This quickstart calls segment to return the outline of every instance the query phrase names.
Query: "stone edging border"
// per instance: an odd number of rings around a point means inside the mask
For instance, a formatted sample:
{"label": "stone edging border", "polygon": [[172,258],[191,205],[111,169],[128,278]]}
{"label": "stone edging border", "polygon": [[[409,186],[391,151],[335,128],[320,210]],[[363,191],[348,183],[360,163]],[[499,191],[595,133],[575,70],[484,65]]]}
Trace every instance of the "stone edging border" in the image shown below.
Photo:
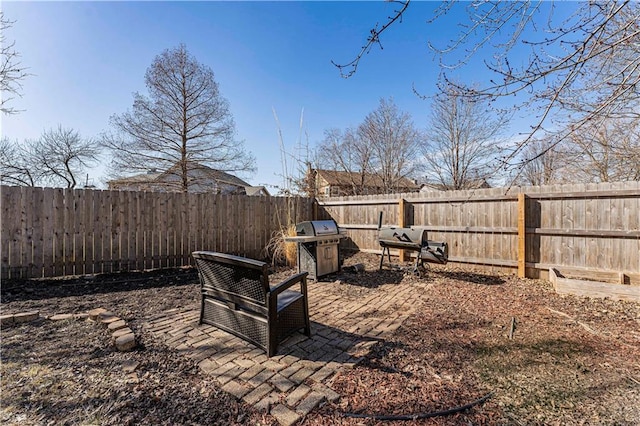
{"label": "stone edging border", "polygon": [[[106,328],[111,334],[113,343],[118,351],[124,352],[133,350],[137,345],[136,339],[134,334],[130,327],[128,327],[125,321],[106,309],[102,308],[96,308],[86,313],[72,314],[56,314],[49,317],[43,316],[42,318],[54,321],[68,320],[71,319],[80,320],[84,319],[96,322]],[[3,326],[23,323],[37,320],[41,317],[39,311],[32,311],[23,313],[4,315],[0,316],[0,325]]]}

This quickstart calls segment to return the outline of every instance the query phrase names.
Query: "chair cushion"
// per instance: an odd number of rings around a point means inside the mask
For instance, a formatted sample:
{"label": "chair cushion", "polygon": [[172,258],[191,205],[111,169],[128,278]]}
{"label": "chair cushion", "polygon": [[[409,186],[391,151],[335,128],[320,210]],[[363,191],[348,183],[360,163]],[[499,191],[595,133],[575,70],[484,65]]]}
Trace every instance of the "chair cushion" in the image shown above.
{"label": "chair cushion", "polygon": [[278,295],[278,303],[277,310],[280,311],[285,308],[292,303],[299,299],[303,297],[302,293],[296,291],[290,290],[286,290]]}

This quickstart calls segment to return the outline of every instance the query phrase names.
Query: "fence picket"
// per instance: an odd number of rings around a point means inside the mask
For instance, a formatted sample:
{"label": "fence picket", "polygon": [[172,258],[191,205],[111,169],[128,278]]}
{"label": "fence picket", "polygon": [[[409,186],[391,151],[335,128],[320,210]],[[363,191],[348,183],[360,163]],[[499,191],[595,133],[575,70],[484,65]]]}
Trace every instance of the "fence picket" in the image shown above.
{"label": "fence picket", "polygon": [[73,236],[74,266],[73,264],[74,274],[81,275],[86,273],[86,249],[87,245],[85,240],[86,236],[85,213],[88,209],[86,203],[87,193],[82,190],[73,190],[74,210],[73,217],[72,219],[75,225]]}
{"label": "fence picket", "polygon": [[43,188],[34,188],[28,210],[31,214],[32,218],[31,235],[31,244],[32,256],[27,277],[42,277],[43,254],[44,230],[43,226],[44,220],[44,192]]}
{"label": "fence picket", "polygon": [[53,199],[54,211],[53,257],[54,271],[54,276],[65,276],[64,261],[64,240],[65,226],[64,207],[65,209],[64,193],[62,189],[55,188],[54,191],[54,201]]}
{"label": "fence picket", "polygon": [[19,201],[20,194],[19,190],[15,190],[4,187],[2,189],[2,254],[2,279],[14,278],[18,278],[14,271],[15,266],[20,262],[14,258],[19,250],[18,242],[21,237],[16,234],[20,231],[15,227],[20,225],[17,216],[17,211],[16,204],[19,205]]}
{"label": "fence picket", "polygon": [[54,219],[54,190],[51,188],[43,188],[42,221],[42,250],[41,265],[36,265],[42,267],[42,277],[48,277],[54,276],[54,252],[53,245]]}

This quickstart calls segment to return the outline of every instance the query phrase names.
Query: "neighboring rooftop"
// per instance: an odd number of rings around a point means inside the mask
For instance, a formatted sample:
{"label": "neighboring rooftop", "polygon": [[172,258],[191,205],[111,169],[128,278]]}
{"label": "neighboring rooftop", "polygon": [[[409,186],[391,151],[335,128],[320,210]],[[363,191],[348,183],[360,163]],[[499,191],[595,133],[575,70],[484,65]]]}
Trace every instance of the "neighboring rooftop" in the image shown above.
{"label": "neighboring rooftop", "polygon": [[[196,192],[238,193],[250,195],[270,195],[264,186],[254,187],[238,177],[227,172],[198,164],[190,164],[187,174],[189,182],[189,192]],[[109,181],[108,185],[109,189],[165,191],[177,191],[182,189],[182,180],[180,166],[176,164],[166,171],[160,172],[152,168],[148,172]]]}
{"label": "neighboring rooftop", "polygon": [[[336,196],[349,195],[376,194],[386,192],[385,184],[381,175],[372,173],[365,173],[317,169],[311,170],[315,173],[316,189],[318,196]],[[405,177],[400,177],[395,183],[392,188],[394,192],[417,192],[421,188],[412,180]]]}

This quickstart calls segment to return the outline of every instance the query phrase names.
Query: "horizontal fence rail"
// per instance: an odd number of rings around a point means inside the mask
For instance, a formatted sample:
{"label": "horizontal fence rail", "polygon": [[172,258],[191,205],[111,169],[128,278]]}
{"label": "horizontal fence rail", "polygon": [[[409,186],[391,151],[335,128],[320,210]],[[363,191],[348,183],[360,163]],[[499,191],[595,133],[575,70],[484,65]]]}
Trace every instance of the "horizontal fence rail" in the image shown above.
{"label": "horizontal fence rail", "polygon": [[[502,272],[516,272],[521,276],[546,278],[550,267],[563,269],[579,275],[611,278],[618,275],[621,282],[640,283],[640,182],[564,185],[483,189],[474,190],[330,198],[319,201],[319,217],[335,219],[348,235],[345,247],[367,252],[381,253],[381,249],[377,241],[379,212],[383,212],[383,226],[421,227],[427,229],[430,240],[443,241],[449,243],[449,260],[455,263]],[[400,250],[397,255],[406,256]]]}
{"label": "horizontal fence rail", "polygon": [[264,250],[272,236],[282,224],[312,219],[314,199],[295,197],[273,197],[195,193],[148,192],[18,187],[2,186],[0,199],[2,216],[1,255],[1,278],[31,278],[65,276],[185,266],[191,264],[190,254],[196,250],[212,250],[255,258],[265,258]]}

